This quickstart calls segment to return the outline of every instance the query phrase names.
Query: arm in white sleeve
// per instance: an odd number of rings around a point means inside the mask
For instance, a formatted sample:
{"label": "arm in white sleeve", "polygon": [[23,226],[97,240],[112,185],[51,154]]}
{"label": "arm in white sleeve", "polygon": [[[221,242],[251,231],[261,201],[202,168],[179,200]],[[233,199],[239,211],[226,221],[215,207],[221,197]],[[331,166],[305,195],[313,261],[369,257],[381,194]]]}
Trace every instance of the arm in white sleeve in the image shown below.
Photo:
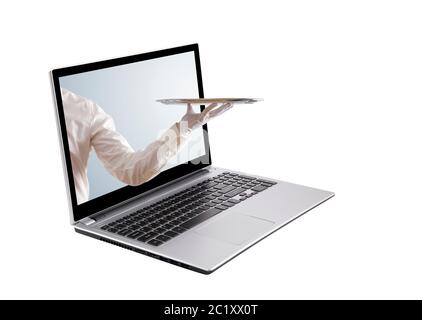
{"label": "arm in white sleeve", "polygon": [[155,141],[148,145],[144,150],[134,151],[125,138],[120,134],[116,130],[113,119],[94,103],[91,127],[91,143],[98,157],[108,171],[112,175],[124,183],[134,186],[139,185],[151,179],[158,174],[168,161],[172,157],[177,153],[181,145],[184,141],[187,133],[181,134],[179,123],[176,123],[171,127]]}

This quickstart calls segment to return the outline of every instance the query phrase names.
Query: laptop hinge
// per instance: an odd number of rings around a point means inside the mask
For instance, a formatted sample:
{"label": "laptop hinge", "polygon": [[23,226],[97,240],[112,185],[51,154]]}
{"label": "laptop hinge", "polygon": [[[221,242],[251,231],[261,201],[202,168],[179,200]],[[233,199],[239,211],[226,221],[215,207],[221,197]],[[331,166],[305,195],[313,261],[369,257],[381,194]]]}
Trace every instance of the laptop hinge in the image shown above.
{"label": "laptop hinge", "polygon": [[87,226],[88,226],[96,222],[94,219],[87,217],[79,221],[81,223]]}

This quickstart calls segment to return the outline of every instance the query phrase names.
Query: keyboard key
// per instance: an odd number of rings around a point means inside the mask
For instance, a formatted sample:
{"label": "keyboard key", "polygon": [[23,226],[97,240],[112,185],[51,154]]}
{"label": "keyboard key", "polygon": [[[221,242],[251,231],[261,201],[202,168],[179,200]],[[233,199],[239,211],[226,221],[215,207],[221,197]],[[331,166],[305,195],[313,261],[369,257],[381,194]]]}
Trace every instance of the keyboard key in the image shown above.
{"label": "keyboard key", "polygon": [[195,209],[188,213],[194,212],[193,213],[197,214],[202,212],[206,210],[206,209],[202,207],[199,207]]}
{"label": "keyboard key", "polygon": [[169,229],[177,226],[180,224],[176,221],[174,220],[165,225],[165,227],[169,225],[170,227],[166,229]]}
{"label": "keyboard key", "polygon": [[163,224],[170,222],[173,218],[168,216],[162,219],[159,219],[164,221]]}
{"label": "keyboard key", "polygon": [[257,186],[252,188],[251,190],[259,192],[264,190],[268,188],[267,187],[260,185]]}
{"label": "keyboard key", "polygon": [[213,206],[209,204],[205,204],[200,207],[201,208],[202,208],[206,210],[212,207]]}
{"label": "keyboard key", "polygon": [[155,239],[153,239],[149,241],[148,244],[155,246],[158,246],[164,243],[160,241]]}
{"label": "keyboard key", "polygon": [[222,192],[227,193],[237,188],[233,186],[228,186],[223,188],[219,191]]}
{"label": "keyboard key", "polygon": [[271,187],[272,185],[273,184],[262,183],[260,184],[267,187]]}
{"label": "keyboard key", "polygon": [[262,179],[259,179],[255,180],[261,183],[265,183],[267,184],[274,185],[278,183],[276,182],[274,182]]}
{"label": "keyboard key", "polygon": [[184,220],[180,217],[174,220],[174,222],[178,224],[176,225],[178,225],[184,222],[185,221],[187,220]]}
{"label": "keyboard key", "polygon": [[144,233],[151,232],[149,231],[153,230],[153,228],[149,226],[143,226],[138,229],[138,230]]}
{"label": "keyboard key", "polygon": [[221,210],[225,210],[229,208],[228,207],[223,205],[219,205],[214,208]]}
{"label": "keyboard key", "polygon": [[137,238],[138,241],[145,242],[150,239],[158,235],[158,234],[154,232],[150,232],[142,236]]}
{"label": "keyboard key", "polygon": [[142,232],[136,231],[126,236],[129,238],[134,239],[142,235]]}
{"label": "keyboard key", "polygon": [[240,187],[226,194],[226,196],[231,197],[229,198],[236,196],[236,195],[241,193],[247,190],[243,188],[241,188]]}
{"label": "keyboard key", "polygon": [[204,187],[209,188],[216,186],[218,183],[213,181],[211,182],[207,182],[204,184],[203,185]]}
{"label": "keyboard key", "polygon": [[195,209],[194,211],[188,213],[183,217],[192,218],[194,217],[201,212],[202,211],[197,212]]}
{"label": "keyboard key", "polygon": [[235,204],[236,204],[240,202],[239,200],[235,199],[230,199],[227,201]]}
{"label": "keyboard key", "polygon": [[186,230],[186,228],[181,226],[180,227],[176,227],[171,230],[173,231],[180,234],[181,233],[185,232]]}
{"label": "keyboard key", "polygon": [[243,179],[252,180],[256,179],[255,178],[247,176],[242,175],[239,175],[237,176]]}
{"label": "keyboard key", "polygon": [[163,228],[164,227],[161,227],[157,228],[153,231],[158,233],[162,233],[166,232],[167,229]]}
{"label": "keyboard key", "polygon": [[149,227],[154,228],[156,228],[160,226],[162,224],[155,222],[150,224],[149,223]]}
{"label": "keyboard key", "polygon": [[175,226],[174,225],[169,223],[163,226],[163,227],[167,229],[171,229]]}
{"label": "keyboard key", "polygon": [[[202,213],[196,217],[180,225],[180,227],[188,229],[208,219],[221,212],[223,210],[219,210],[218,208],[212,208]],[[173,230],[177,232],[177,231],[173,229]]]}
{"label": "keyboard key", "polygon": [[119,230],[114,228],[110,228],[106,231],[113,233],[117,233]]}
{"label": "keyboard key", "polygon": [[205,206],[201,206],[195,209],[196,211],[200,210],[198,211],[202,212],[207,210],[211,207],[209,205]]}
{"label": "keyboard key", "polygon": [[177,221],[182,222],[184,222],[190,219],[190,217],[186,216],[181,216],[183,217],[179,217],[177,220]]}
{"label": "keyboard key", "polygon": [[230,202],[226,201],[228,202],[224,202],[222,205],[224,206],[231,207],[235,205],[234,203]]}
{"label": "keyboard key", "polygon": [[120,231],[119,230],[118,234],[124,236],[128,235],[128,234],[133,232],[134,231],[129,229],[125,229]]}
{"label": "keyboard key", "polygon": [[171,239],[171,237],[164,235],[160,235],[155,238],[160,241],[165,242]]}
{"label": "keyboard key", "polygon": [[169,237],[175,237],[179,234],[173,231],[168,231],[163,234]]}

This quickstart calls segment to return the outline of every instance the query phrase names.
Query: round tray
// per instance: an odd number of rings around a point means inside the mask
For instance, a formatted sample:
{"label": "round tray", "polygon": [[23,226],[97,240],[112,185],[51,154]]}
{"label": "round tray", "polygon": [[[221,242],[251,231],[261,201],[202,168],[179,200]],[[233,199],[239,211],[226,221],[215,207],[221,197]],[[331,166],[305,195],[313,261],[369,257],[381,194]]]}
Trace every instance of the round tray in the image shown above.
{"label": "round tray", "polygon": [[162,102],[161,103],[170,105],[177,104],[199,104],[220,103],[244,104],[251,104],[260,101],[262,101],[262,99],[252,98],[197,98],[193,99],[187,98],[174,98],[172,99],[159,99],[155,101],[160,102]]}

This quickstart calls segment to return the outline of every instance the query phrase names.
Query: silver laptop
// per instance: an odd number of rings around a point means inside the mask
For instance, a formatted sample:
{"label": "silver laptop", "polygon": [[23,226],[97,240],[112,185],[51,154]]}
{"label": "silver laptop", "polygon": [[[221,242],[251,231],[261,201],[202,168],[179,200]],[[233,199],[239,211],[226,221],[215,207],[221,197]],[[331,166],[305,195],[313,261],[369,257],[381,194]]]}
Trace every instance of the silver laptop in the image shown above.
{"label": "silver laptop", "polygon": [[[172,155],[160,164],[158,172],[154,146],[166,130],[179,121],[186,111],[184,106],[169,106],[158,103],[158,99],[177,97],[204,98],[198,45],[194,44],[165,50],[53,70],[51,74],[56,104],[58,124],[67,183],[72,225],[78,233],[111,243],[200,273],[209,274],[264,238],[333,196],[332,192],[317,189],[241,172],[212,166],[207,125],[193,131]],[[204,106],[197,106],[197,111],[203,110]]]}

